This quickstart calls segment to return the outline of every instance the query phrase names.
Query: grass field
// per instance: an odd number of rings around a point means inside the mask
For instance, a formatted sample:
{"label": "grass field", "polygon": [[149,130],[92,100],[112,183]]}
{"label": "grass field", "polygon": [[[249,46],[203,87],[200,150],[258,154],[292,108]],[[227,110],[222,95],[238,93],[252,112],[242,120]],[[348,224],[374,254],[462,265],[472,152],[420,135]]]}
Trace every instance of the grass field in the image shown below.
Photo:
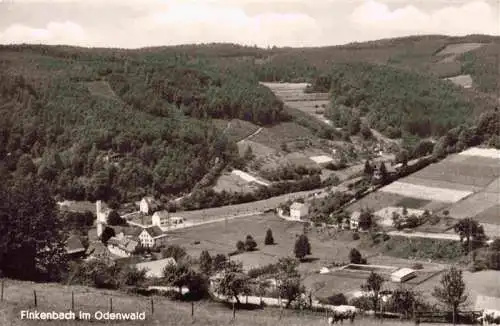
{"label": "grass field", "polygon": [[293,122],[284,122],[269,128],[264,128],[260,133],[250,139],[253,141],[275,149],[280,150],[282,143],[286,143],[301,140],[308,140],[312,142],[319,142],[319,139],[308,129]]}
{"label": "grass field", "polygon": [[215,186],[213,187],[215,191],[220,192],[224,190],[226,191],[239,192],[251,192],[257,189],[258,187],[257,185],[244,180],[238,176],[230,172],[226,172],[219,177],[217,181]]}
{"label": "grass field", "polygon": [[225,135],[232,141],[237,142],[247,137],[257,131],[259,127],[247,121],[236,119],[234,119],[229,122],[227,120],[215,119],[213,121],[218,129],[224,131]]}
{"label": "grass field", "polygon": [[381,192],[393,193],[407,197],[411,197],[424,200],[437,200],[443,202],[448,202],[452,203],[457,202],[462,199],[472,194],[472,192],[468,191],[461,191],[450,189],[418,185],[397,181],[396,181],[380,189]]}
{"label": "grass field", "polygon": [[87,82],[86,85],[90,93],[95,96],[101,96],[110,99],[114,99],[118,100],[118,98],[110,86],[108,82],[104,81],[95,81],[93,82]]}
{"label": "grass field", "polygon": [[399,202],[406,199],[406,197],[396,194],[377,191],[378,192],[373,192],[369,194],[365,197],[360,200],[355,202],[346,208],[350,212],[357,211],[363,209],[369,209],[375,211],[377,211],[386,207],[395,205]]}
{"label": "grass field", "polygon": [[455,44],[452,44],[448,45],[442,50],[435,55],[439,56],[444,55],[457,55],[465,53],[479,48],[484,45],[481,43],[459,43]]}
{"label": "grass field", "polygon": [[[185,247],[190,255],[198,257],[202,250],[208,250],[210,254],[223,253],[228,253],[236,250],[236,241],[245,239],[246,235],[252,235],[258,245],[258,251],[233,256],[232,259],[241,261],[246,269],[264,264],[275,262],[280,258],[293,255],[293,247],[297,236],[303,232],[303,224],[285,221],[272,214],[255,216],[231,220],[226,223],[217,223],[205,225],[189,229],[173,231],[171,242]],[[334,259],[347,260],[349,249],[334,240],[323,240],[313,233],[309,236],[313,250],[312,257],[321,261],[328,261]],[[318,270],[320,266],[317,261],[301,265],[301,270],[307,273]],[[276,245],[264,246],[265,233],[268,228],[272,230]],[[200,244],[193,244],[198,240]]]}
{"label": "grass field", "polygon": [[[26,282],[17,282],[8,280],[6,284],[6,299],[0,307],[0,325],[17,326],[49,325],[59,326],[114,325],[150,326],[154,325],[177,326],[193,325],[208,326],[230,325],[241,326],[294,326],[327,325],[324,313],[314,313],[303,311],[284,310],[281,317],[279,309],[269,308],[253,310],[238,310],[233,321],[231,308],[219,303],[203,301],[194,303],[194,319],[191,315],[191,303],[173,301],[160,297],[153,297],[155,311],[151,312],[150,298],[145,297],[131,296],[118,292],[114,292],[76,286],[68,287],[55,284],[34,284]],[[109,299],[113,297],[113,312],[146,312],[146,321],[110,321],[106,322],[88,321],[46,321],[20,320],[20,311],[26,309],[33,309],[33,290],[36,290],[38,297],[38,311],[45,311],[67,312],[71,303],[71,290],[75,295],[75,312],[81,311],[93,313],[97,311],[105,312],[109,310]],[[355,321],[355,326],[368,326],[379,322],[369,317],[359,316]],[[384,320],[383,324],[391,326],[402,325],[414,325],[411,322]],[[430,326],[436,324],[421,324]]]}
{"label": "grass field", "polygon": [[455,204],[449,209],[450,215],[455,218],[460,218],[473,217],[480,213],[486,209],[494,206],[499,203],[500,197],[500,193],[495,193],[479,192]]}
{"label": "grass field", "polygon": [[500,224],[500,204],[496,204],[483,210],[474,216],[474,219],[484,223],[496,224]]}

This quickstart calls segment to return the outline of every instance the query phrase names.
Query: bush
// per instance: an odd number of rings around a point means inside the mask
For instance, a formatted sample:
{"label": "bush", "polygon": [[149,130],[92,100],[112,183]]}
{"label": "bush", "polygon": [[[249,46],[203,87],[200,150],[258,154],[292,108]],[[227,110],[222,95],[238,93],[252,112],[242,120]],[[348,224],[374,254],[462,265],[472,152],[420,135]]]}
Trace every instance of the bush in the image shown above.
{"label": "bush", "polygon": [[334,306],[342,305],[346,305],[348,304],[348,300],[347,299],[343,293],[337,293],[339,294],[335,294],[326,298],[320,298],[319,301],[320,303],[330,305],[336,305]]}
{"label": "bush", "polygon": [[248,272],[248,276],[251,278],[256,278],[263,275],[269,275],[277,273],[279,270],[279,266],[276,264],[270,264],[259,267],[250,269]]}
{"label": "bush", "polygon": [[266,232],[265,241],[265,245],[272,245],[274,244],[274,240],[272,232],[271,228],[270,230],[269,228]]}
{"label": "bush", "polygon": [[359,233],[353,233],[352,238],[352,239],[356,241],[360,239],[360,237]]}
{"label": "bush", "polygon": [[355,264],[360,264],[362,260],[362,256],[360,252],[356,249],[354,248],[350,250],[349,257],[350,263]]}
{"label": "bush", "polygon": [[166,248],[162,250],[161,249],[162,258],[167,258],[171,257],[175,259],[176,261],[177,262],[181,260],[187,256],[186,250],[182,247],[177,245],[171,245]]}
{"label": "bush", "polygon": [[125,265],[121,271],[120,276],[120,281],[121,283],[129,286],[133,286],[137,287],[142,285],[146,279],[146,270],[144,269],[138,269],[133,265]]}
{"label": "bush", "polygon": [[390,238],[390,236],[386,233],[384,233],[382,238],[384,242],[389,240]]}
{"label": "bush", "polygon": [[366,311],[373,310],[373,301],[368,297],[357,297],[359,298],[354,298],[350,300],[349,304],[363,311]]}
{"label": "bush", "polygon": [[423,269],[423,265],[420,263],[415,263],[412,267],[412,269],[417,270],[421,270]]}
{"label": "bush", "polygon": [[239,240],[238,242],[237,240],[236,247],[238,252],[242,252],[245,251],[245,243],[243,241]]}
{"label": "bush", "polygon": [[244,246],[244,249],[247,251],[253,251],[256,249],[257,245],[256,241],[255,241],[251,235],[247,235]]}

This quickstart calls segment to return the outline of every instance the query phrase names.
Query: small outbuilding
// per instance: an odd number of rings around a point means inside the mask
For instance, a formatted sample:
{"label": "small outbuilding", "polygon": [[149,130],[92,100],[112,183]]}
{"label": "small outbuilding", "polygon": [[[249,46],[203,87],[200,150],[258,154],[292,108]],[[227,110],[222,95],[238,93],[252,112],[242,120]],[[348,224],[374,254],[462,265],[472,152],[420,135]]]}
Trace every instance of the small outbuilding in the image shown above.
{"label": "small outbuilding", "polygon": [[401,268],[391,274],[391,281],[397,283],[403,283],[416,276],[416,274],[415,270],[408,268]]}
{"label": "small outbuilding", "polygon": [[309,212],[309,206],[306,204],[298,202],[294,202],[290,207],[290,216],[291,218],[296,220],[300,220],[308,216]]}

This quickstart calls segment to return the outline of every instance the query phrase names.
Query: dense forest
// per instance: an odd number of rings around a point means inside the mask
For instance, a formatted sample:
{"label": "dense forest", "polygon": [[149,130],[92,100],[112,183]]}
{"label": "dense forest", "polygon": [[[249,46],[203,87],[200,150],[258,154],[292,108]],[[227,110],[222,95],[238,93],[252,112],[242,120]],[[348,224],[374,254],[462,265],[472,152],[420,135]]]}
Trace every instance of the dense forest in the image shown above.
{"label": "dense forest", "polygon": [[174,53],[157,57],[146,54],[139,58],[119,51],[42,46],[13,46],[0,48],[0,65],[3,69],[0,78],[0,108],[1,114],[0,157],[4,171],[16,177],[36,174],[47,182],[54,193],[68,199],[103,199],[121,202],[150,193],[167,196],[189,191],[210,171],[217,161],[229,162],[237,156],[237,149],[211,122],[211,118],[239,118],[263,125],[271,124],[290,118],[283,114],[282,105],[267,88],[260,86],[252,75],[239,77],[232,69],[218,70],[208,60],[194,59]]}
{"label": "dense forest", "polygon": [[428,76],[385,66],[362,63],[355,64],[340,64],[334,65],[330,74],[316,78],[312,88],[330,91],[332,104],[325,113],[336,125],[347,126],[365,116],[369,126],[384,133],[390,137],[397,138],[404,134],[414,135],[422,138],[432,136],[439,136],[443,135],[452,128],[468,122],[479,113],[491,108],[490,104],[486,101],[466,95],[463,90],[449,82]]}

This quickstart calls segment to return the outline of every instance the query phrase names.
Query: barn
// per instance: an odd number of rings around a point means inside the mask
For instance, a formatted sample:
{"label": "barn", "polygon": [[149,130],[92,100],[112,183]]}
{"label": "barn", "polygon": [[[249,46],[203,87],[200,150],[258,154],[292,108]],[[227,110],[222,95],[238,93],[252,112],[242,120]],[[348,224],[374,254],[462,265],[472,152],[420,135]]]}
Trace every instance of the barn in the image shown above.
{"label": "barn", "polygon": [[416,276],[416,274],[415,270],[408,268],[401,268],[391,274],[391,281],[397,283],[402,283]]}

